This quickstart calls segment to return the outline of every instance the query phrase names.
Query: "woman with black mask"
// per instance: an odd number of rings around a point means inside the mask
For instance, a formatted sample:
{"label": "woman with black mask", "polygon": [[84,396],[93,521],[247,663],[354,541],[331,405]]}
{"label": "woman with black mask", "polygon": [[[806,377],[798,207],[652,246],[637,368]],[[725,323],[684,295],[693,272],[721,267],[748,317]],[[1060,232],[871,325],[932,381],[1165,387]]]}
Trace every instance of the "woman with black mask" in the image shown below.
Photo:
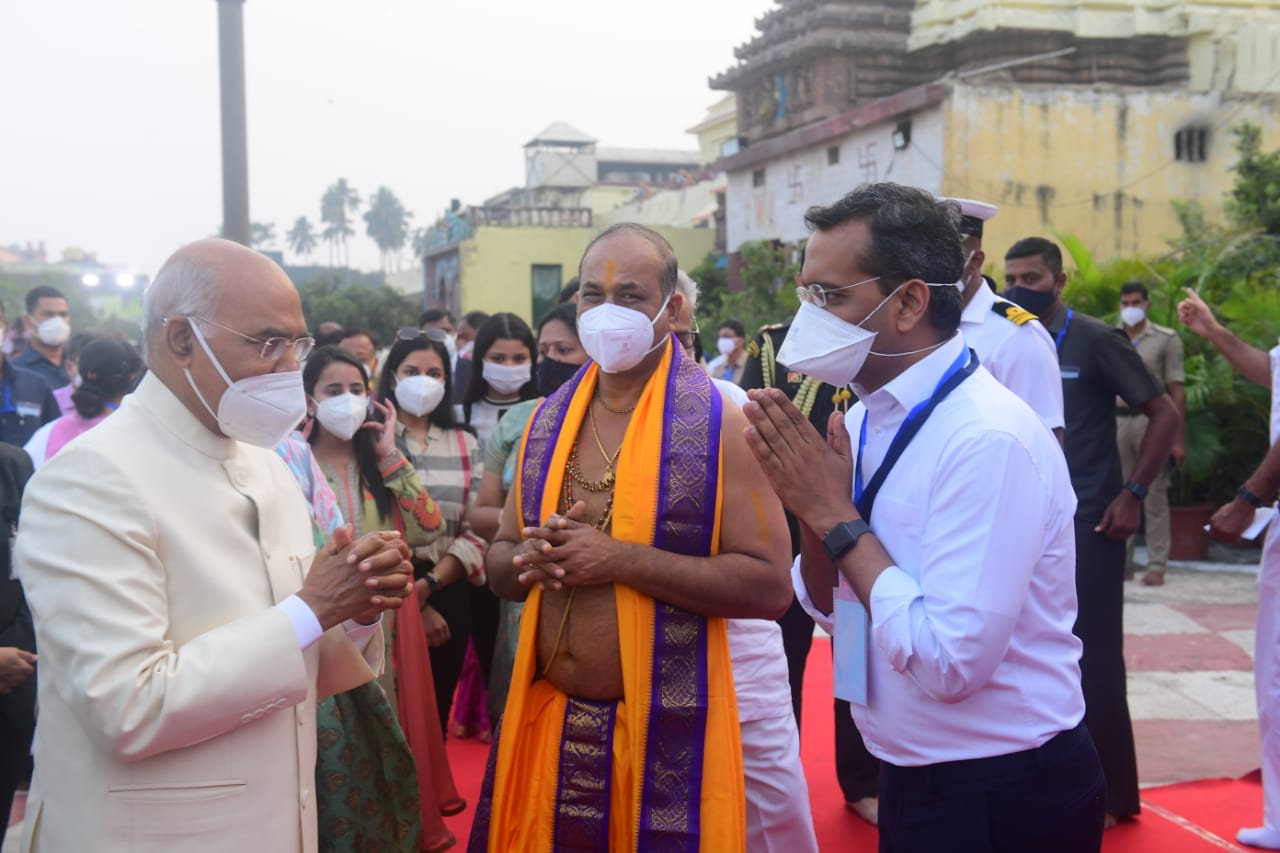
{"label": "woman with black mask", "polygon": [[[543,398],[553,393],[572,378],[589,359],[578,338],[576,304],[570,303],[555,307],[545,315],[538,327],[537,382],[541,397],[512,408],[499,424],[486,450],[485,469],[473,514],[473,524],[478,532],[490,539],[496,534],[499,518],[513,477],[518,447],[525,428]],[[509,684],[523,604],[501,601],[499,624],[488,688],[489,715],[495,726],[504,707]]]}

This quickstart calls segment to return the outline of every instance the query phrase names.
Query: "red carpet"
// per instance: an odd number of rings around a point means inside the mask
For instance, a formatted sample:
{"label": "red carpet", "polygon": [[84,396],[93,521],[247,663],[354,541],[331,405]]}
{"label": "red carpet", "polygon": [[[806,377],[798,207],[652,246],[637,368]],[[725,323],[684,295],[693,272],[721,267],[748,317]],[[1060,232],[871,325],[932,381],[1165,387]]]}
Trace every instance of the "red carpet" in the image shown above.
{"label": "red carpet", "polygon": [[[1103,853],[1209,853],[1213,851],[1250,851],[1234,842],[1237,828],[1259,824],[1261,816],[1261,787],[1256,774],[1241,780],[1212,779],[1146,789],[1142,793],[1144,813],[1138,818],[1105,833]],[[876,851],[878,832],[844,808],[834,766],[830,642],[816,638],[806,671],[802,750],[819,847],[824,851]],[[446,822],[459,838],[459,848],[465,846],[488,752],[488,745],[471,740],[450,740],[447,747],[456,783],[469,808]]]}

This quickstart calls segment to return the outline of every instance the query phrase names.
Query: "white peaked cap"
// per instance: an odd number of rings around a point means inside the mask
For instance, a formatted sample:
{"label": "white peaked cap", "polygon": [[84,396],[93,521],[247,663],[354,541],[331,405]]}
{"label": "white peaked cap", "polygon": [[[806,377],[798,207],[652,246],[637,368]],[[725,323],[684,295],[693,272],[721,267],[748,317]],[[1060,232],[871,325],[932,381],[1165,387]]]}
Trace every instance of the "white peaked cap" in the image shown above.
{"label": "white peaked cap", "polygon": [[997,206],[984,202],[970,199],[952,198],[942,197],[939,201],[952,201],[959,204],[962,216],[974,218],[984,222],[993,218],[999,210]]}

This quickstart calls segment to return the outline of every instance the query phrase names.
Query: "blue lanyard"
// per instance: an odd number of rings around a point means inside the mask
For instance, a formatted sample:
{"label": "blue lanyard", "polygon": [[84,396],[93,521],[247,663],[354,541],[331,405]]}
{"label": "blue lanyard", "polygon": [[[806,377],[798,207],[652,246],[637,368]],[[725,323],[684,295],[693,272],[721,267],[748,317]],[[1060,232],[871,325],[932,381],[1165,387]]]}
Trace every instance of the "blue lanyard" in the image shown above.
{"label": "blue lanyard", "polygon": [[1060,351],[1064,339],[1071,324],[1073,317],[1073,309],[1067,309],[1066,318],[1064,324],[1057,334],[1055,340],[1056,349]]}
{"label": "blue lanyard", "polygon": [[0,413],[13,413],[15,410],[12,401],[11,388],[11,384],[5,384],[3,388],[3,404],[0,408]]}
{"label": "blue lanyard", "polygon": [[935,409],[951,392],[976,371],[979,361],[977,354],[971,349],[965,349],[945,372],[931,396],[913,407],[900,426],[891,443],[884,459],[864,491],[862,472],[862,463],[867,437],[867,423],[870,413],[865,413],[861,424],[855,470],[855,504],[861,517],[869,522],[875,499],[884,481],[908,445]]}

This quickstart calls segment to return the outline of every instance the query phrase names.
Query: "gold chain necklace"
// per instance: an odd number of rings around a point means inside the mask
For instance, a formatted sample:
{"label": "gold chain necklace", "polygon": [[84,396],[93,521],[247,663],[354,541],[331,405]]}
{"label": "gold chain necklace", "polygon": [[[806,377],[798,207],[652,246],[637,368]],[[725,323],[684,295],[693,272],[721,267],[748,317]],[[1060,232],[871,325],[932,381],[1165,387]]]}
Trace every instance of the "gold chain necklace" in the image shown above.
{"label": "gold chain necklace", "polygon": [[[566,516],[574,504],[573,483],[576,479],[585,487],[593,491],[604,491],[591,489],[588,485],[582,482],[576,471],[576,462],[577,446],[575,442],[571,452],[562,486],[561,513]],[[546,676],[552,667],[559,653],[577,588],[576,586],[570,588],[557,632],[552,651],[541,671],[542,676]],[[614,504],[615,490],[611,488],[602,514],[592,527],[599,531],[604,532],[611,522]]]}
{"label": "gold chain necklace", "polygon": [[565,479],[566,485],[572,480],[577,482],[586,490],[595,493],[601,493],[611,491],[614,485],[615,479],[613,471],[607,470],[604,477],[599,480],[588,480],[582,474],[578,464],[578,445],[575,441],[566,464],[566,471],[568,475]]}
{"label": "gold chain necklace", "polygon": [[604,478],[606,482],[612,483],[615,466],[622,449],[622,442],[616,450],[611,456],[604,447],[598,428],[593,409],[589,409],[589,420],[594,440],[606,465],[606,474]]}
{"label": "gold chain necklace", "polygon": [[629,408],[624,410],[613,409],[601,396],[597,395],[594,399],[598,402],[607,410],[615,414],[622,415],[627,415],[632,413],[638,405],[638,401]]}

